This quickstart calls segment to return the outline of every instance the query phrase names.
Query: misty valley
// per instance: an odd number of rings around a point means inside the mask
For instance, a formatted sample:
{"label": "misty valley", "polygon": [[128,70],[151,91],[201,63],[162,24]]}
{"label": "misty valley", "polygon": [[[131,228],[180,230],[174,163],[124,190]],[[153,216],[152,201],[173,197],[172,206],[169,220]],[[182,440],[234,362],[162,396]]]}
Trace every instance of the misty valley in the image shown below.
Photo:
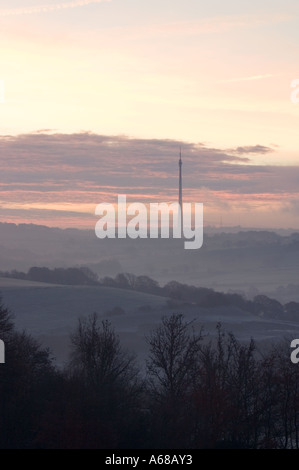
{"label": "misty valley", "polygon": [[[299,376],[297,339],[299,335],[299,316],[298,271],[299,237],[297,233],[234,230],[228,231],[212,230],[205,235],[203,248],[191,256],[182,246],[182,240],[117,240],[101,240],[103,249],[95,251],[92,231],[64,230],[31,225],[0,224],[1,246],[0,290],[2,297],[0,312],[0,326],[5,347],[5,364],[0,368],[1,380],[0,391],[7,405],[1,411],[0,448],[101,448],[105,449],[248,448],[297,448],[299,444],[298,426],[294,416],[299,416]],[[276,271],[277,262],[284,268]]]}
{"label": "misty valley", "polygon": [[135,468],[160,465],[202,466],[202,449],[299,449],[299,166],[298,153],[299,83],[295,49],[299,43],[298,0],[260,1],[132,0],[1,0],[0,151],[0,449],[98,449],[98,467],[124,465]]}

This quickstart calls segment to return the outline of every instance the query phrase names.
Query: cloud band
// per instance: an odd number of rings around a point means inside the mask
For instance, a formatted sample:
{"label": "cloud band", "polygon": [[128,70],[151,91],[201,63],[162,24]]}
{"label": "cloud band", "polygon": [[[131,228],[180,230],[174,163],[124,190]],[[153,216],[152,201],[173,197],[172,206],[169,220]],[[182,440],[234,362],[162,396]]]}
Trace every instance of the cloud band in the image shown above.
{"label": "cloud band", "polygon": [[45,13],[53,11],[79,7],[98,3],[109,2],[112,0],[78,0],[76,1],[59,3],[51,5],[47,4],[30,7],[26,7],[11,9],[0,9],[0,17],[9,16],[22,15],[38,13]]}

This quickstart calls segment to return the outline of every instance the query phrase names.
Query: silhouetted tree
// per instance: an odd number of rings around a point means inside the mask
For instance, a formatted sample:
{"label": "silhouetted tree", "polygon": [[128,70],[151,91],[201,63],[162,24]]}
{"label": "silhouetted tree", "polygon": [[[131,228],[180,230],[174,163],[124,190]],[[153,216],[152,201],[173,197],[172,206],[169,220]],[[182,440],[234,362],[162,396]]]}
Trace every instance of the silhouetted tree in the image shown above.
{"label": "silhouetted tree", "polygon": [[38,431],[38,427],[51,393],[52,387],[56,380],[56,371],[52,363],[52,359],[48,350],[42,348],[38,342],[28,334],[17,332],[14,327],[9,311],[1,303],[0,310],[0,337],[5,343],[5,364],[0,366],[0,448],[25,448],[34,447],[34,440]]}
{"label": "silhouetted tree", "polygon": [[77,328],[71,337],[72,354],[69,369],[69,376],[75,388],[79,390],[77,397],[79,401],[77,409],[82,424],[81,429],[81,446],[86,447],[97,447],[101,448],[117,446],[127,446],[137,425],[138,428],[140,400],[143,388],[135,362],[135,358],[121,347],[119,339],[108,320],[100,321],[96,313],[85,319],[80,319]]}
{"label": "silhouetted tree", "polygon": [[71,336],[72,355],[71,364],[71,368],[93,386],[97,387],[119,382],[127,382],[136,377],[136,370],[134,366],[134,357],[123,350],[120,344],[119,338],[116,334],[110,322],[106,320],[100,321],[97,314],[93,314],[86,319],[79,319],[77,330]]}
{"label": "silhouetted tree", "polygon": [[167,448],[178,448],[182,446],[187,446],[190,439],[190,415],[191,409],[188,401],[198,366],[199,347],[202,337],[201,333],[197,334],[191,327],[192,322],[185,321],[182,314],[174,314],[169,317],[164,317],[161,324],[150,335],[147,339],[150,350],[147,365],[148,380],[151,397],[151,417],[152,421],[151,436],[153,446],[161,446]]}
{"label": "silhouetted tree", "polygon": [[147,365],[148,376],[153,390],[157,396],[166,397],[180,397],[184,395],[192,383],[193,378],[198,362],[199,345],[202,338],[202,334],[197,334],[190,328],[193,322],[184,321],[183,314],[173,314],[169,317],[163,317],[161,325],[156,328],[147,338],[150,350]]}

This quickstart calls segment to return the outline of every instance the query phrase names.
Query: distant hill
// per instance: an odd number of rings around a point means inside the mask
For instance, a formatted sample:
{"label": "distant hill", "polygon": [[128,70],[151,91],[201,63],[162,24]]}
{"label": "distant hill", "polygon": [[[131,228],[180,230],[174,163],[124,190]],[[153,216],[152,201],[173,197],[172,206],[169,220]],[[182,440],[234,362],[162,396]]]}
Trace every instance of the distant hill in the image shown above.
{"label": "distant hill", "polygon": [[52,268],[88,267],[97,273],[100,277],[113,276],[121,272],[129,272],[139,275],[145,274],[163,283],[173,280],[226,292],[230,291],[244,293],[252,298],[259,294],[266,294],[286,303],[292,300],[299,301],[299,292],[296,287],[299,276],[299,233],[286,231],[274,232],[262,230],[226,229],[213,230],[209,228],[205,230],[203,247],[198,250],[183,250],[182,240],[150,240],[130,239],[100,240],[96,238],[94,231],[86,230],[52,228],[30,224],[14,225],[0,222],[0,271],[15,270],[27,271],[31,266]]}
{"label": "distant hill", "polygon": [[[236,293],[228,293],[218,292],[210,288],[194,286],[177,282],[178,281],[171,281],[162,286],[155,280],[145,275],[137,276],[131,273],[120,273],[113,278],[107,276],[101,279],[88,268],[84,267],[80,268],[58,268],[50,269],[46,267],[31,267],[27,273],[15,271],[2,274],[3,279],[14,279],[32,282],[41,282],[44,284],[71,286],[90,286],[105,287],[148,294],[163,297],[167,299],[167,306],[170,308],[179,308],[196,306],[202,308],[228,307],[233,308],[237,308],[241,311],[265,318],[293,321],[299,321],[299,303],[292,301],[282,305],[279,301],[262,294],[257,295],[251,300],[240,294]],[[116,309],[113,313],[117,313]]]}

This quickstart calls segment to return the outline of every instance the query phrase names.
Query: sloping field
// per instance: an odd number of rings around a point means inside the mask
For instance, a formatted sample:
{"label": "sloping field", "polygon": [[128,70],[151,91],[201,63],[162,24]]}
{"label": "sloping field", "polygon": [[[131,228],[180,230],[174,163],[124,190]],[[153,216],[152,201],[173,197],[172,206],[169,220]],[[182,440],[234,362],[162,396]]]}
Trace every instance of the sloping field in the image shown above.
{"label": "sloping field", "polygon": [[96,312],[104,319],[109,319],[120,336],[123,345],[129,349],[135,351],[140,359],[144,360],[148,351],[145,337],[158,323],[163,315],[168,315],[172,313],[184,313],[187,319],[195,319],[194,327],[199,330],[203,325],[206,333],[214,334],[217,323],[221,322],[226,330],[231,331],[241,340],[247,340],[252,337],[261,343],[280,340],[285,337],[292,338],[299,338],[299,324],[275,320],[262,319],[233,307],[221,307],[205,309],[194,306],[177,309],[169,309],[166,304],[167,298],[120,289],[101,287],[85,287],[61,286],[23,281],[0,279],[0,290],[5,304],[11,309],[14,314],[16,326],[20,329],[24,329],[42,342],[43,345],[51,348],[58,364],[62,365],[67,359],[69,352],[69,336],[76,326],[79,317],[83,317]]}
{"label": "sloping field", "polygon": [[34,287],[36,288],[40,287],[44,288],[54,286],[51,284],[39,282],[36,282],[24,280],[15,279],[11,278],[6,278],[0,277],[0,291],[4,288]]}

